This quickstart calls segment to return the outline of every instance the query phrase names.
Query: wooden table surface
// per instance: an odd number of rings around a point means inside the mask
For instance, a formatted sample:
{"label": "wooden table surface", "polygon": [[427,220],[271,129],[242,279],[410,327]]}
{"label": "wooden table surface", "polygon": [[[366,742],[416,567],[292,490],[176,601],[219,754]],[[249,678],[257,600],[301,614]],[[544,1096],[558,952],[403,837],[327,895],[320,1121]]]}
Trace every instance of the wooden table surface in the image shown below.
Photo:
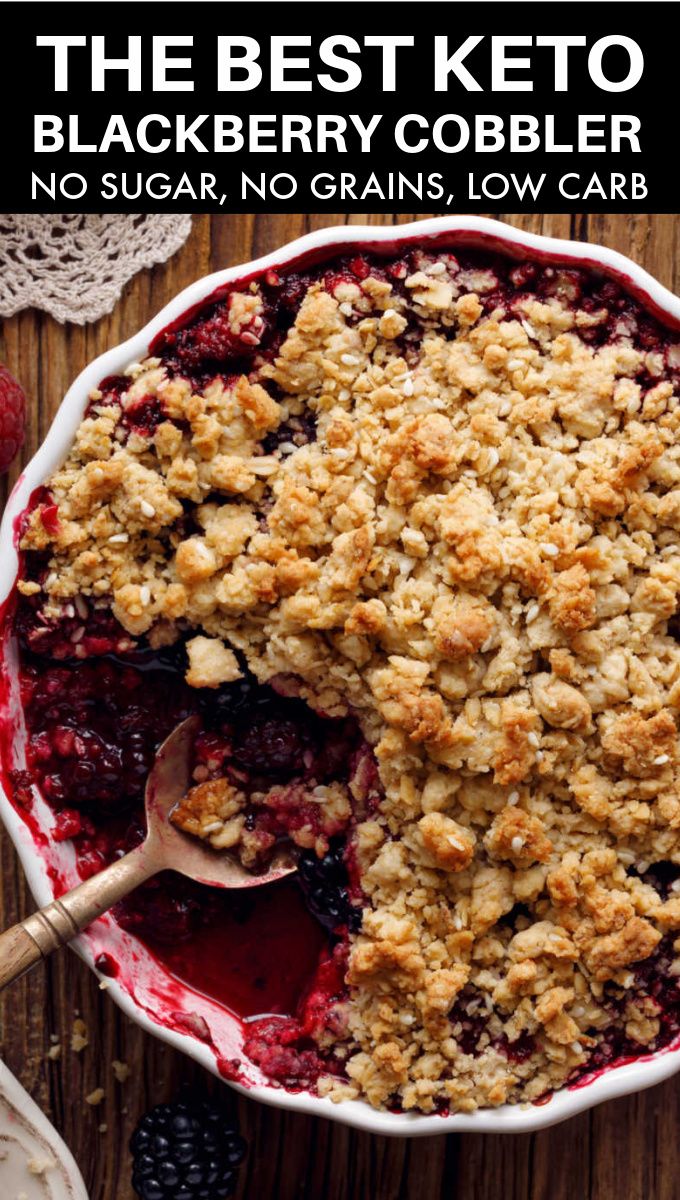
{"label": "wooden table surface", "polygon": [[[234,1099],[242,1131],[251,1145],[247,1165],[242,1171],[237,1197],[260,1200],[499,1200],[676,1200],[680,1195],[678,1132],[680,1125],[680,1076],[648,1092],[611,1102],[546,1132],[513,1137],[466,1135],[405,1140],[369,1136],[332,1123],[270,1109],[245,1099]],[[133,1200],[127,1144],[134,1124],[147,1108],[172,1096],[179,1081],[203,1076],[207,1087],[221,1087],[186,1058],[147,1035],[120,1013],[82,962],[66,950],[0,996],[0,1054],[63,1134],[81,1167],[92,1200]],[[312,229],[335,223],[403,223],[411,216],[315,215],[195,217],[188,242],[167,264],[142,273],[129,284],[112,314],[91,327],[64,326],[30,309],[0,326],[0,358],[22,382],[31,404],[24,460],[35,452],[68,385],[92,358],[131,335],[186,284],[210,272],[263,254]],[[538,232],[599,242],[629,254],[675,291],[680,290],[680,218],[672,216],[507,216],[501,218]],[[26,915],[34,907],[9,839],[0,834],[0,929]],[[90,1044],[78,1054],[70,1049],[70,1033],[77,1015],[85,1019]],[[115,1081],[111,1061],[126,1061],[131,1073],[125,1084]],[[98,1108],[83,1099],[99,1086],[107,1093]],[[20,468],[16,463],[8,479],[0,482],[0,505]],[[45,1056],[55,1041],[63,1046],[56,1062]]]}

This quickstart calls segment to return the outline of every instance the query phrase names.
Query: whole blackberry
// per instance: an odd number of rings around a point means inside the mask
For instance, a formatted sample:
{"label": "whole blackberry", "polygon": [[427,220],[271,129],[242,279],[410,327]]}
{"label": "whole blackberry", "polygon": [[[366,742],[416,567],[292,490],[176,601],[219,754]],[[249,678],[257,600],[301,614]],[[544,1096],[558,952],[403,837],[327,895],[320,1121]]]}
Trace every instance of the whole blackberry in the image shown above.
{"label": "whole blackberry", "polygon": [[306,727],[295,719],[288,718],[285,714],[273,711],[256,713],[237,730],[233,751],[233,756],[238,765],[254,774],[274,775],[280,778],[304,771],[304,755],[309,743]]}
{"label": "whole blackberry", "polygon": [[339,925],[347,925],[351,931],[357,931],[361,922],[361,909],[351,903],[348,890],[348,875],[344,860],[344,846],[342,841],[333,840],[327,853],[320,860],[312,851],[301,854],[298,863],[298,873],[308,907],[320,922],[332,930]]}
{"label": "whole blackberry", "polygon": [[235,1188],[237,1170],[246,1155],[246,1143],[230,1125],[228,1114],[217,1105],[189,1094],[184,1094],[176,1102],[156,1106],[141,1118],[131,1138],[130,1149],[133,1156],[133,1187],[141,1200],[221,1200],[232,1195]]}

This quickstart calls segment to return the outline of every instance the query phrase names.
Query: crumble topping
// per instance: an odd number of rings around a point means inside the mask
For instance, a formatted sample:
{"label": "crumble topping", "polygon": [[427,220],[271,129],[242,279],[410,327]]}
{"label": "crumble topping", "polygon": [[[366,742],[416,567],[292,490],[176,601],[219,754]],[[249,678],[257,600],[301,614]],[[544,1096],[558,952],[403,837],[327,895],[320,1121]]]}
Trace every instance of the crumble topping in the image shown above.
{"label": "crumble topping", "polygon": [[[125,378],[94,393],[70,454],[28,520],[21,546],[50,556],[45,576],[17,586],[38,601],[44,624],[109,605],[126,634],[162,647],[189,631],[187,683],[208,688],[239,677],[241,658],[260,682],[295,680],[296,693],[324,716],[355,715],[377,758],[384,797],[374,812],[359,815],[353,838],[364,905],[362,928],[349,936],[348,1001],[336,1038],[347,1076],[321,1079],[320,1093],[427,1112],[536,1099],[583,1065],[612,1020],[612,996],[630,1039],[648,1046],[659,1033],[659,1005],[634,990],[634,968],[670,936],[671,958],[679,951],[680,897],[663,898],[643,877],[651,863],[680,863],[679,647],[669,628],[680,592],[680,419],[670,350],[646,347],[627,311],[601,336],[609,311],[580,305],[568,270],[547,297],[525,293],[512,305],[502,296],[494,270],[421,254],[416,269],[392,279],[371,270],[360,281],[310,282],[279,345],[251,360],[247,373],[194,376],[156,355],[131,366]],[[253,862],[246,813],[253,801],[224,780],[207,778],[191,790],[175,817],[184,829]],[[228,335],[258,347],[267,315],[257,285],[230,295]],[[298,843],[325,853],[328,832],[348,825],[352,799],[339,787],[332,795],[300,797],[321,811],[315,835]],[[77,625],[71,636],[75,658],[87,654]],[[311,412],[315,435],[303,433]]]}
{"label": "crumble topping", "polygon": [[221,683],[232,682],[241,677],[242,673],[234,654],[220,639],[195,636],[186,643],[189,666],[186,676],[187,683],[194,687],[218,687]]}
{"label": "crumble topping", "polygon": [[[217,850],[235,849],[243,865],[249,868],[257,867],[284,832],[299,848],[315,850],[320,858],[328,851],[330,839],[345,830],[349,823],[352,809],[348,789],[339,783],[309,787],[302,785],[271,788],[264,792],[251,792],[249,796],[236,788],[223,777],[207,780],[192,787],[170,816],[172,821],[186,832],[206,840]],[[258,814],[273,818],[275,834],[266,826],[272,823],[265,820],[265,828],[255,819]],[[304,818],[300,824],[294,819],[299,815]]]}

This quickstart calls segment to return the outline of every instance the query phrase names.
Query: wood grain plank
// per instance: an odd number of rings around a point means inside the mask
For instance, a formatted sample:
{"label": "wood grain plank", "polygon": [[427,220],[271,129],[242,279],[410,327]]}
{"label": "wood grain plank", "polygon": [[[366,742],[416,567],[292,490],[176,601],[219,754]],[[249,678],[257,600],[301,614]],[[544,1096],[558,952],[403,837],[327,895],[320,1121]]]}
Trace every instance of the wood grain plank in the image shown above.
{"label": "wood grain plank", "polygon": [[[126,1142],[139,1115],[153,1103],[170,1098],[179,1080],[197,1080],[228,1095],[252,1149],[240,1181],[238,1196],[258,1200],[479,1200],[645,1200],[677,1200],[679,1156],[676,1132],[680,1118],[680,1082],[673,1080],[656,1089],[609,1104],[541,1134],[514,1137],[456,1136],[406,1140],[373,1137],[327,1122],[276,1110],[233,1095],[189,1061],[147,1035],[120,1013],[75,954],[63,953],[0,996],[0,1044],[3,1057],[62,1131],[82,1167],[92,1200],[133,1200]],[[183,287],[207,273],[268,252],[307,231],[334,224],[404,224],[413,214],[323,214],[196,217],[188,242],[169,263],[142,273],[128,284],[114,312],[90,327],[63,327],[45,315],[29,310],[4,323],[0,331],[0,357],[21,380],[29,396],[29,428],[23,461],[36,450],[69,383],[90,359],[132,334]],[[600,242],[632,255],[667,285],[677,289],[680,282],[680,222],[674,216],[619,216],[491,214],[527,230]],[[28,913],[33,906],[11,845],[4,832],[0,837],[0,920],[5,927]],[[78,1055],[68,1048],[73,1022],[78,1013],[86,1020],[91,1044]],[[129,1063],[132,1073],[126,1084],[116,1084],[110,1064],[114,1058]],[[105,1087],[105,1101],[93,1110],[84,1099],[97,1086]],[[18,463],[0,484],[0,503],[21,469]],[[45,1059],[53,1037],[63,1046],[59,1061]]]}

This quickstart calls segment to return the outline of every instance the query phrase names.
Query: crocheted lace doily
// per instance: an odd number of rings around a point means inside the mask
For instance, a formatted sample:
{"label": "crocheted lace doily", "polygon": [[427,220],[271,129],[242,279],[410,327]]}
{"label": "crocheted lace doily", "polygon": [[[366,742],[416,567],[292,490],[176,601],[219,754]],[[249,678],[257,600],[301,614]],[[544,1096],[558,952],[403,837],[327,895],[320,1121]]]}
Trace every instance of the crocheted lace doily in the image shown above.
{"label": "crocheted lace doily", "polygon": [[9,316],[29,306],[43,309],[61,322],[84,324],[95,320],[112,310],[125,284],[140,270],[164,261],[178,250],[190,232],[192,218],[188,215],[143,214],[75,215],[13,214],[0,216],[0,316]]}

